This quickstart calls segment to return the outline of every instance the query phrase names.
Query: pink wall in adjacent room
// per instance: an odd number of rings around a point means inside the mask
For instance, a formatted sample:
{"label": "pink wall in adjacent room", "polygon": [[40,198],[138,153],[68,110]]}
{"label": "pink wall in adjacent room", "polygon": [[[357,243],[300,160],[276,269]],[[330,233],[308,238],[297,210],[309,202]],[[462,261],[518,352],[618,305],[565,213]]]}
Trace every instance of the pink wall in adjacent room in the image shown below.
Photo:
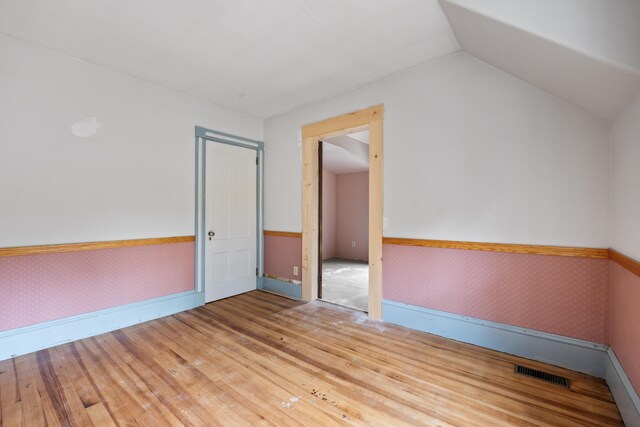
{"label": "pink wall in adjacent room", "polygon": [[[301,280],[302,252],[302,241],[300,237],[293,237],[264,235],[264,274],[268,276],[276,277],[289,280]],[[293,267],[298,265],[298,275],[293,275]]]}
{"label": "pink wall in adjacent room", "polygon": [[[368,199],[369,187],[369,173],[365,172],[336,175],[336,256],[341,258],[368,261],[368,225],[369,203]],[[352,247],[352,241],[356,241],[356,248]]]}
{"label": "pink wall in adjacent room", "polygon": [[640,278],[615,262],[611,261],[611,346],[616,355],[630,379],[637,392],[640,392]]}
{"label": "pink wall in adjacent room", "polygon": [[610,267],[609,260],[554,256],[505,253],[393,245],[384,245],[383,278],[383,298],[391,300],[428,308],[604,344],[609,344],[610,289],[609,282]]}
{"label": "pink wall in adjacent room", "polygon": [[194,242],[179,243],[62,253],[31,255],[0,258],[0,331],[4,331],[150,299],[194,289]]}
{"label": "pink wall in adjacent room", "polygon": [[322,197],[322,255],[323,259],[330,259],[335,257],[336,241],[336,175],[323,168]]}

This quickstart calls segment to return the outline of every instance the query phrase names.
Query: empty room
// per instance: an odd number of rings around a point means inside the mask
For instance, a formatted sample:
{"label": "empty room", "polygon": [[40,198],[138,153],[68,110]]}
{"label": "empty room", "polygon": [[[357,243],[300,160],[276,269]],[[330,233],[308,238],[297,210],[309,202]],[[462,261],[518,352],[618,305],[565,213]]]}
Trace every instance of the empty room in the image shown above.
{"label": "empty room", "polygon": [[257,1],[0,0],[0,426],[285,426],[640,426],[640,0],[307,0]]}
{"label": "empty room", "polygon": [[368,130],[336,136],[319,142],[319,161],[322,171],[318,185],[320,202],[319,236],[320,264],[319,268],[318,299],[363,311],[368,311],[368,289],[369,285],[368,266],[368,213],[369,180],[368,167],[369,161],[368,138]]}

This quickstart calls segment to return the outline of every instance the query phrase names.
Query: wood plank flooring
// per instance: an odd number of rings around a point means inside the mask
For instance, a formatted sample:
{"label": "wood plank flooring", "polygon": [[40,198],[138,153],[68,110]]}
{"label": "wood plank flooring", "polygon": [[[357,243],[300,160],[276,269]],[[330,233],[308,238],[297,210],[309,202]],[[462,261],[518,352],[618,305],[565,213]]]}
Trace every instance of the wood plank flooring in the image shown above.
{"label": "wood plank flooring", "polygon": [[[371,321],[362,313],[319,302],[307,304],[256,291],[165,318],[0,362],[0,419],[2,426],[120,426],[207,425],[246,426],[267,425],[490,426],[590,426],[623,425],[605,382],[588,376],[380,322]],[[514,374],[514,362],[570,377],[570,390]]]}

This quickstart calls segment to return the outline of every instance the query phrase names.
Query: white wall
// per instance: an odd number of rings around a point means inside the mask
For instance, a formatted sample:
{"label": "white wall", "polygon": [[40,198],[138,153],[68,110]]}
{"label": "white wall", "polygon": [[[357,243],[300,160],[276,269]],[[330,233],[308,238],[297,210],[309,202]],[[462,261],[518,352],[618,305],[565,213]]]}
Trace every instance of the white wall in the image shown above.
{"label": "white wall", "polygon": [[612,132],[611,161],[612,178],[611,183],[611,197],[612,201],[611,218],[611,246],[622,253],[640,261],[640,122],[640,93],[617,119]]}
{"label": "white wall", "polygon": [[[198,125],[251,138],[262,139],[262,120],[236,112],[63,55],[0,35],[0,247],[184,235],[194,234],[194,126]],[[78,138],[70,130],[71,124],[95,116],[102,125],[94,137]]]}
{"label": "white wall", "polygon": [[608,247],[608,222],[607,197],[609,128],[597,119],[566,103],[464,53],[460,53],[375,83],[265,121],[266,169],[266,195],[265,218],[267,230],[301,231],[301,125],[380,103],[385,104],[384,141],[384,215],[387,221],[384,236],[596,247]]}
{"label": "white wall", "polygon": [[[465,54],[458,54],[266,121],[266,229],[301,231],[301,174],[300,125],[380,103],[385,103],[385,142],[384,211],[388,222],[385,236],[586,246],[607,246],[607,127],[571,106]],[[260,119],[231,111],[127,76],[0,35],[0,219],[0,247],[193,234],[194,163],[193,136],[195,124],[260,140],[262,127]],[[71,134],[70,125],[87,117],[97,117],[102,124],[95,136],[83,139]]]}

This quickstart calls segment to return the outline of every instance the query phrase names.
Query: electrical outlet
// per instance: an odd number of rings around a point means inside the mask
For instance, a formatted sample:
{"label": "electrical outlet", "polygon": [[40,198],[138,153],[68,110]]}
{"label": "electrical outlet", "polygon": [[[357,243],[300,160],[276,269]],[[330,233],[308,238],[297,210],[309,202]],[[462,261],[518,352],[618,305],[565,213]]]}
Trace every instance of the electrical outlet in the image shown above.
{"label": "electrical outlet", "polygon": [[352,241],[352,247],[356,247],[356,241]]}
{"label": "electrical outlet", "polygon": [[293,274],[294,276],[298,276],[298,266],[294,266],[293,269]]}

